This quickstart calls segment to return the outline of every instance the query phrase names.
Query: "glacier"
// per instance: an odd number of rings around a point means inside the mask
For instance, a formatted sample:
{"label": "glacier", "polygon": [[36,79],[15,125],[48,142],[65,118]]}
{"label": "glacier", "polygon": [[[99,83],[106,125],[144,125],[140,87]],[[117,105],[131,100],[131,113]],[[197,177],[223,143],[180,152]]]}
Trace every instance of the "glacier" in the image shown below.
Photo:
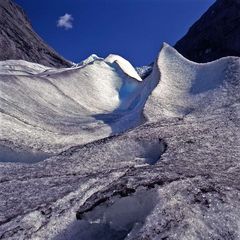
{"label": "glacier", "polygon": [[1,84],[1,122],[4,127],[1,131],[1,139],[6,146],[13,148],[19,148],[25,150],[52,153],[56,154],[76,144],[82,144],[114,134],[118,133],[134,126],[142,121],[140,112],[146,98],[142,92],[143,84],[141,84],[141,79],[130,63],[118,56],[111,55],[105,59],[95,58],[93,61],[87,60],[79,66],[61,69],[48,68],[37,64],[24,61],[3,61],[0,66]]}
{"label": "glacier", "polygon": [[239,57],[225,57],[210,63],[200,64],[189,61],[167,44],[163,44],[151,71],[143,79],[128,61],[117,55],[110,55],[104,59],[93,55],[81,63],[68,68],[57,69],[19,60],[0,61],[1,119],[0,145],[2,149],[7,149],[1,158],[14,158],[14,161],[0,159],[0,239],[80,239],[95,240],[96,236],[100,239],[174,239],[240,239],[240,61]]}
{"label": "glacier", "polygon": [[[240,63],[238,57],[226,57],[209,63],[199,64],[189,61],[182,56],[173,48],[166,44],[164,44],[163,48],[160,52],[153,70],[153,74],[147,78],[150,80],[158,82],[157,86],[152,93],[145,107],[145,112],[148,117],[155,120],[160,119],[163,117],[184,117],[188,116],[200,118],[202,114],[206,115],[211,114],[227,105],[232,105],[237,102],[239,97],[238,93],[240,90],[239,86],[240,70]],[[156,109],[161,109],[161,111],[156,111]]]}

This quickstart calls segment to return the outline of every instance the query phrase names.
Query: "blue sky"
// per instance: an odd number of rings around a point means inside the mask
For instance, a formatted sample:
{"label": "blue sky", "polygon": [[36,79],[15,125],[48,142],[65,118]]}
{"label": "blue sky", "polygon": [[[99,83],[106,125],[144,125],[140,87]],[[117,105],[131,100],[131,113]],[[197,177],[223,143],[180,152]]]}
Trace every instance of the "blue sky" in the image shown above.
{"label": "blue sky", "polygon": [[[59,53],[66,58],[75,62],[79,62],[93,53],[105,58],[110,53],[118,54],[129,60],[134,66],[139,66],[151,63],[155,58],[163,42],[164,41],[172,45],[184,35],[188,29],[216,0],[15,0],[26,12],[36,32]],[[62,26],[57,26],[57,22],[60,17],[65,15],[60,24]],[[65,20],[69,19],[66,24],[64,28]]]}

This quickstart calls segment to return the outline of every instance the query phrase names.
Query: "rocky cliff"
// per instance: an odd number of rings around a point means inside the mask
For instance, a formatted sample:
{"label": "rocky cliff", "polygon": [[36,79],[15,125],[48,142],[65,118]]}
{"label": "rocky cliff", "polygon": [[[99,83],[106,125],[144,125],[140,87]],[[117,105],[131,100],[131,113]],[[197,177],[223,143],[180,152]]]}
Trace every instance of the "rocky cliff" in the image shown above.
{"label": "rocky cliff", "polygon": [[191,27],[186,35],[180,40],[176,43],[175,48],[182,54],[189,59],[198,62],[206,62],[218,59],[218,58],[226,56],[240,56],[240,0],[217,0],[197,22]]}
{"label": "rocky cliff", "polygon": [[32,62],[34,62],[53,67],[66,67],[71,65],[70,63],[60,56],[51,48],[46,44],[43,41],[34,31],[28,19],[21,8],[14,3],[10,0],[1,0],[0,3],[0,60],[4,60],[13,59],[15,60],[20,59]]}

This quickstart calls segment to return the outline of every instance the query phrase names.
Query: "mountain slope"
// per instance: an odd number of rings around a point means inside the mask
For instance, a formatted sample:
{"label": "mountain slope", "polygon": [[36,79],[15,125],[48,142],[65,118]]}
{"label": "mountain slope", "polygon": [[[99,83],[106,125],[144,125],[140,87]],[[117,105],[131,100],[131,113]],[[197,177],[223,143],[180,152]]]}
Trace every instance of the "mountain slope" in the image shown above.
{"label": "mountain slope", "polygon": [[207,62],[218,59],[218,58],[228,56],[240,56],[240,0],[217,0],[199,20],[193,25],[185,36],[180,40],[176,43],[175,48],[182,54],[189,59],[198,62]]}
{"label": "mountain slope", "polygon": [[32,27],[22,9],[10,0],[1,0],[0,3],[0,60],[16,59],[20,59],[41,64],[46,66],[57,67],[64,67],[71,66],[70,62],[69,62],[56,53],[54,50],[44,43],[42,39],[35,33]]}

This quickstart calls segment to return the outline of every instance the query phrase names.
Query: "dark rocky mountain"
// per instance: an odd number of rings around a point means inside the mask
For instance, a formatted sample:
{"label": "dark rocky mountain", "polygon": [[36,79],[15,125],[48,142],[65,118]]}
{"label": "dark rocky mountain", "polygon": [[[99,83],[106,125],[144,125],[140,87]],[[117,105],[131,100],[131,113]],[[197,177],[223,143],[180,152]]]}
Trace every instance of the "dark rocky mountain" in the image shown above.
{"label": "dark rocky mountain", "polygon": [[59,55],[51,48],[46,44],[43,41],[34,31],[27,17],[24,13],[22,9],[10,0],[0,0],[0,60],[4,60],[13,59],[15,60],[20,59],[33,62],[39,63],[47,66],[56,67],[66,67],[72,64]]}
{"label": "dark rocky mountain", "polygon": [[226,56],[240,56],[240,0],[217,0],[199,20],[191,27],[186,35],[180,40],[176,43],[175,48],[182,54],[189,59],[198,62],[206,62],[214,60]]}

